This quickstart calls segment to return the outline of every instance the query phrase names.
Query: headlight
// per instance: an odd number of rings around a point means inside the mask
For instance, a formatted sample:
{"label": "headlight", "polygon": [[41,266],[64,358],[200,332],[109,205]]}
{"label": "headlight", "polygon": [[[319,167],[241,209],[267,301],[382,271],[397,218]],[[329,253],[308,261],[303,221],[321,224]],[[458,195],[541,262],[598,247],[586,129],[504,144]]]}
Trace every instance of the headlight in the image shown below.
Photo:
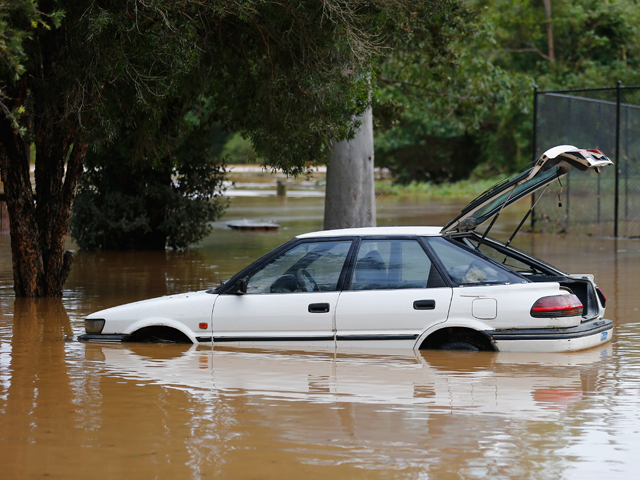
{"label": "headlight", "polygon": [[105,319],[85,319],[85,330],[87,334],[100,334],[104,327],[105,323]]}

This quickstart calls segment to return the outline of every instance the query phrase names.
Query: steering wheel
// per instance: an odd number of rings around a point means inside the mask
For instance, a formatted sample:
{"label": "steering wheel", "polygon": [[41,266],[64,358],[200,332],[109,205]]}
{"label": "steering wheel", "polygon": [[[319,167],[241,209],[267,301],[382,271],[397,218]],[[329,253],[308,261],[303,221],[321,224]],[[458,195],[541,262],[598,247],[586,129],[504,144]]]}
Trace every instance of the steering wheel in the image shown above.
{"label": "steering wheel", "polygon": [[318,291],[320,290],[316,282],[311,273],[305,269],[301,268],[297,270],[296,275],[298,286],[301,291],[311,292],[312,291]]}

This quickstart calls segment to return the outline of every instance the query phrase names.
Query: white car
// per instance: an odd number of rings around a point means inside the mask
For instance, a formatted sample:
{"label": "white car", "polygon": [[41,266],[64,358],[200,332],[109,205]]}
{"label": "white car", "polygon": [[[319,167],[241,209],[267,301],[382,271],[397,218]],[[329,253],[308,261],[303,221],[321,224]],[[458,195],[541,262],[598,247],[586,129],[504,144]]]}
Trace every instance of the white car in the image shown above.
{"label": "white car", "polygon": [[[571,146],[559,146],[549,150],[520,173],[500,183],[478,197],[445,227],[391,227],[332,230],[299,235],[250,265],[223,284],[212,290],[161,297],[107,309],[89,315],[85,321],[86,332],[79,340],[106,341],[168,341],[223,344],[243,347],[316,348],[355,347],[503,351],[552,352],[583,350],[612,340],[613,323],[603,318],[606,299],[589,274],[573,275],[486,235],[504,207],[544,187],[567,173],[572,168],[597,171],[613,162],[597,150],[581,150]],[[474,229],[490,219],[492,224],[480,235]]]}

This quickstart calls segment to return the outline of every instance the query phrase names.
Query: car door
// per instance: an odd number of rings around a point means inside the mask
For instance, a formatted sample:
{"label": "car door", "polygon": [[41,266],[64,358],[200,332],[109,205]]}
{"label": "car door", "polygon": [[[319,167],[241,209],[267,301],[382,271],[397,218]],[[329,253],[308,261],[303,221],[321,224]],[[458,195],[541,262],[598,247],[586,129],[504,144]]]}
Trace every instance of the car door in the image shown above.
{"label": "car door", "polygon": [[417,238],[399,238],[395,239],[363,239],[359,246],[354,267],[345,289],[340,296],[336,311],[337,345],[350,346],[370,346],[396,348],[412,348],[419,335],[430,327],[447,319],[453,290],[445,283],[420,242]]}
{"label": "car door", "polygon": [[324,346],[333,346],[335,329],[334,316],[339,293],[338,288],[344,276],[343,269],[353,242],[351,239],[339,240],[308,240],[297,243],[247,275],[246,294],[222,294],[217,298],[213,311],[214,342],[262,344],[267,345],[271,343],[295,345]]}

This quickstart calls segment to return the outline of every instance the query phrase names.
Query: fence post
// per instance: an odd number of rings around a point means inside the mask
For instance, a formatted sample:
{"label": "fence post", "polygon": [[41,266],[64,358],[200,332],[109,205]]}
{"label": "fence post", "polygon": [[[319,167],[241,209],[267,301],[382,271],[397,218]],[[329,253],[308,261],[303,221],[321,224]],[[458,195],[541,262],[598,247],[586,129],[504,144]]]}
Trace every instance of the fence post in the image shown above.
{"label": "fence post", "polygon": [[[532,146],[532,162],[536,162],[537,123],[537,106],[538,86],[534,84],[533,101],[533,123]],[[531,224],[531,229],[533,233],[535,226],[535,211],[533,211],[535,204],[535,192],[531,196],[532,205]]]}
{"label": "fence post", "polygon": [[619,216],[618,212],[619,206],[619,162],[620,154],[619,156],[620,144],[620,127],[621,91],[621,81],[618,80],[616,88],[616,135],[615,140],[616,144],[615,151],[615,170],[614,215],[614,238],[618,238],[618,226]]}

